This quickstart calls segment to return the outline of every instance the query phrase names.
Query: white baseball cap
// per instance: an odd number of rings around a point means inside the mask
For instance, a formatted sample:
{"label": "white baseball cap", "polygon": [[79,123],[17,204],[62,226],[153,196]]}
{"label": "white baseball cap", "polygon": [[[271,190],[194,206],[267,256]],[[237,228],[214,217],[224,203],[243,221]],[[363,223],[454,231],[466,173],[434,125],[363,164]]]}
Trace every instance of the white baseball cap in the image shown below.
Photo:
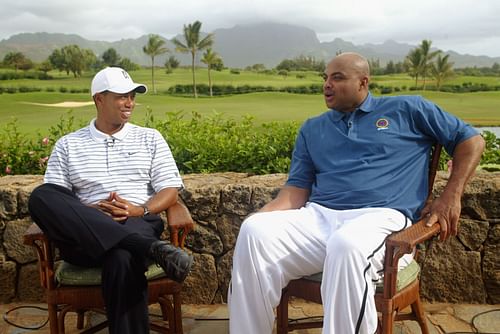
{"label": "white baseball cap", "polygon": [[135,83],[132,80],[130,76],[124,69],[117,67],[106,67],[97,73],[94,77],[91,84],[91,95],[92,97],[97,93],[108,91],[120,94],[129,93],[127,92],[135,91],[139,93],[145,93],[147,90],[147,86],[143,84]]}

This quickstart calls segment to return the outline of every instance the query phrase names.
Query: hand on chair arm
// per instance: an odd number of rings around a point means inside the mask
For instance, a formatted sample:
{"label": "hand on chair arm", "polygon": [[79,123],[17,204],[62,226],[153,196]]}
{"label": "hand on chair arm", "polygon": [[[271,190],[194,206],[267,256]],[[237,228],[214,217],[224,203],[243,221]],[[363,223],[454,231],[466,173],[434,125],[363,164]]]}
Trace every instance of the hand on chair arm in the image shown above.
{"label": "hand on chair arm", "polygon": [[444,240],[451,236],[456,236],[458,231],[458,225],[461,209],[461,197],[464,191],[466,184],[474,172],[480,160],[485,144],[483,138],[479,135],[470,138],[458,144],[455,149],[453,156],[453,168],[447,184],[444,189],[441,195],[424,208],[421,215],[426,219],[427,227],[439,222],[441,227],[440,239]]}
{"label": "hand on chair arm", "polygon": [[167,210],[167,218],[168,226],[170,231],[171,239],[172,244],[176,246],[184,247],[185,239],[187,235],[194,227],[194,223],[188,209],[186,207],[181,201],[177,201],[176,203],[170,206]]}

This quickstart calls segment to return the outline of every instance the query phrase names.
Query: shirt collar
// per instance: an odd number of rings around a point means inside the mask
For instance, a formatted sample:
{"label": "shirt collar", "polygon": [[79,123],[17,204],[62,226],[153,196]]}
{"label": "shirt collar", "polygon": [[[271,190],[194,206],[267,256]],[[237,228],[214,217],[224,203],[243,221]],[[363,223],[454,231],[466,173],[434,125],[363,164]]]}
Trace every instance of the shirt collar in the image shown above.
{"label": "shirt collar", "polygon": [[108,134],[102,132],[95,127],[95,123],[96,119],[95,118],[90,121],[90,122],[89,126],[91,135],[93,139],[99,142],[104,141],[110,138],[113,138],[120,141],[124,139],[128,133],[131,127],[131,126],[128,122],[123,125],[122,129],[112,135],[108,135]]}
{"label": "shirt collar", "polygon": [[[368,113],[373,111],[374,109],[374,99],[370,92],[368,92],[368,94],[364,101],[362,103],[355,111],[358,110]],[[331,112],[331,117],[333,121],[337,122],[344,118],[347,115],[351,113],[347,113],[335,110],[336,109],[331,109],[332,113]]]}

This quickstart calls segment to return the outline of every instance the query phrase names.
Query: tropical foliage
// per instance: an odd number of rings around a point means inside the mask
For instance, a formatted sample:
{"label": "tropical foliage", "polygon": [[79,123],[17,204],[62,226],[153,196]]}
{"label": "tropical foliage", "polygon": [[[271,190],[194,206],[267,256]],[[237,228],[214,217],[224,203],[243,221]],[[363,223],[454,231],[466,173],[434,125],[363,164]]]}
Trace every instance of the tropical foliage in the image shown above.
{"label": "tropical foliage", "polygon": [[194,23],[190,24],[184,26],[183,32],[184,42],[180,41],[179,39],[175,38],[171,41],[176,45],[176,50],[183,53],[190,53],[192,60],[191,64],[192,70],[193,92],[195,98],[197,98],[196,84],[195,67],[195,63],[196,55],[199,51],[207,49],[213,44],[213,34],[209,34],[202,38],[200,32],[202,23],[199,21],[195,21]]}
{"label": "tropical foliage", "polygon": [[453,66],[453,62],[448,62],[449,56],[448,54],[443,56],[440,53],[437,57],[436,62],[432,64],[431,68],[431,72],[434,77],[436,81],[436,85],[438,92],[441,88],[443,81],[454,76]]}
{"label": "tropical foliage", "polygon": [[212,84],[211,72],[212,66],[213,66],[219,62],[220,62],[220,56],[210,48],[208,48],[203,55],[201,61],[207,65],[208,72],[209,92],[210,97],[213,97]]}
{"label": "tropical foliage", "polygon": [[164,48],[165,42],[160,36],[152,33],[149,37],[147,45],[143,47],[143,52],[151,57],[151,76],[153,92],[156,94],[155,82],[154,77],[154,67],[155,69],[154,61],[155,57],[165,53],[169,51],[165,46]]}

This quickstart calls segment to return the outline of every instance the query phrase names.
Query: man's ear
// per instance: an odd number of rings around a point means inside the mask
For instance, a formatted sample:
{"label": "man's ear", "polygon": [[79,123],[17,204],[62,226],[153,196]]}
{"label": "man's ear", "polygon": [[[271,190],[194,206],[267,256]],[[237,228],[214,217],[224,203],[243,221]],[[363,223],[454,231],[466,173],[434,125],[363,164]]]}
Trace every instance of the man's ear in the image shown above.
{"label": "man's ear", "polygon": [[365,76],[360,79],[360,89],[366,89],[367,91],[369,83],[369,78]]}
{"label": "man's ear", "polygon": [[102,102],[103,98],[103,94],[99,93],[96,93],[93,97],[94,102],[96,105],[96,106],[100,103]]}

